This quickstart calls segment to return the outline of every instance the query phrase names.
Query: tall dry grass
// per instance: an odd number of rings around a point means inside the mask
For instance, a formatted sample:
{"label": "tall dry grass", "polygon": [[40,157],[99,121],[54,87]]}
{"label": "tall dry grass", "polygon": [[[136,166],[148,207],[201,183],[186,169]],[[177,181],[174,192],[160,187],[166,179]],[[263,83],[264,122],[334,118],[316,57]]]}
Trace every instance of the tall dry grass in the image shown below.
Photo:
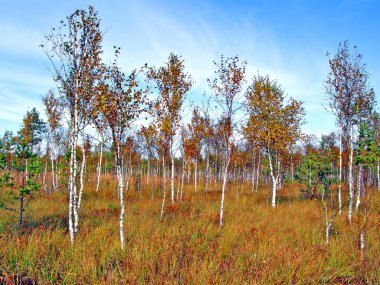
{"label": "tall dry grass", "polygon": [[[227,193],[225,207],[225,223],[221,228],[218,224],[218,213],[220,198],[219,189],[212,189],[207,195],[200,186],[195,193],[191,185],[185,187],[185,200],[172,206],[168,200],[164,221],[159,221],[161,196],[157,189],[155,200],[150,201],[150,187],[143,188],[143,192],[136,192],[130,189],[126,196],[126,221],[125,226],[126,248],[124,252],[120,251],[118,231],[118,202],[115,182],[109,177],[102,182],[102,189],[96,194],[94,182],[86,185],[80,217],[80,227],[75,246],[71,246],[67,230],[67,199],[65,193],[55,193],[51,196],[42,194],[33,201],[28,209],[24,236],[19,240],[14,224],[16,219],[4,211],[0,211],[0,277],[8,281],[27,277],[41,284],[380,284],[379,270],[380,262],[379,228],[374,226],[368,234],[367,264],[363,265],[360,261],[358,242],[359,233],[356,225],[348,225],[345,210],[342,216],[337,218],[330,244],[325,245],[323,209],[320,201],[300,199],[298,185],[287,185],[279,194],[279,205],[277,209],[270,208],[268,189],[261,189],[259,193],[251,193],[248,185],[238,190],[234,185]],[[371,217],[373,221],[379,220],[378,202],[380,194],[374,191],[372,206],[375,211]]]}

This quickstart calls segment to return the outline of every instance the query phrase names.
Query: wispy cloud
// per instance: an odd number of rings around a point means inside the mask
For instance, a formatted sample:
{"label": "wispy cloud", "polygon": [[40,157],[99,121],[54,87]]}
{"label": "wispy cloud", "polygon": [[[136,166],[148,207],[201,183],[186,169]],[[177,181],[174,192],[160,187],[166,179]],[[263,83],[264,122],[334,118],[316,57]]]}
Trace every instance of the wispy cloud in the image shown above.
{"label": "wispy cloud", "polygon": [[[108,62],[113,58],[113,45],[123,47],[119,63],[125,71],[140,67],[146,63],[157,66],[165,62],[170,52],[180,53],[185,61],[186,70],[193,76],[195,84],[188,98],[197,103],[201,102],[203,91],[210,93],[206,80],[214,75],[214,60],[218,61],[221,54],[228,56],[238,55],[248,61],[247,74],[248,81],[259,71],[278,81],[288,95],[305,102],[308,123],[304,126],[305,130],[324,132],[334,128],[334,120],[324,109],[323,81],[328,71],[328,67],[325,52],[334,48],[343,35],[362,36],[353,34],[356,29],[374,35],[380,19],[373,18],[370,26],[364,14],[369,8],[375,12],[375,1],[355,0],[343,0],[333,4],[327,1],[319,5],[289,1],[284,1],[277,5],[269,2],[262,3],[252,2],[207,1],[176,2],[143,0],[145,1],[111,1],[107,3],[97,0],[91,2],[99,12],[103,27],[107,31],[104,35],[104,57]],[[0,31],[4,36],[0,40],[0,105],[0,119],[10,118],[14,121],[20,120],[28,107],[39,103],[41,94],[54,85],[45,66],[49,63],[38,46],[51,27],[58,25],[60,20],[77,8],[86,8],[90,1],[80,0],[74,3],[67,1],[55,5],[40,0],[38,8],[27,2],[27,11],[16,13],[19,6],[14,0],[5,10],[13,9],[11,15],[0,20]],[[371,71],[374,84],[379,83],[378,74],[378,57],[379,41],[376,37],[363,37],[362,41],[354,43],[367,49],[364,58],[373,62]],[[4,93],[17,99],[2,98]],[[356,18],[345,17],[355,12]],[[310,24],[319,19],[320,23]],[[344,25],[339,24],[344,18]]]}

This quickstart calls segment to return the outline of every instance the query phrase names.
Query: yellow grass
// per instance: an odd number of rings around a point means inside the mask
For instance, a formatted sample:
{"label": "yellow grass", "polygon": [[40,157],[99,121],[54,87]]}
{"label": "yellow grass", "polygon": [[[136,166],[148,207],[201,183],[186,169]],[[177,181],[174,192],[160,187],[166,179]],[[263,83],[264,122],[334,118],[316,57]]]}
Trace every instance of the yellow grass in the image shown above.
{"label": "yellow grass", "polygon": [[[75,245],[71,246],[66,226],[67,220],[67,200],[64,193],[55,193],[51,196],[40,194],[28,209],[24,236],[19,240],[14,225],[16,220],[6,212],[0,210],[0,276],[9,280],[21,275],[37,280],[41,284],[366,284],[379,284],[380,251],[378,227],[372,228],[368,235],[367,264],[361,264],[358,246],[358,226],[347,224],[346,211],[336,221],[330,244],[325,246],[323,211],[320,200],[299,200],[299,186],[289,185],[279,192],[279,207],[273,210],[268,203],[268,189],[261,189],[259,193],[251,193],[248,186],[237,195],[236,187],[232,186],[226,197],[224,223],[222,227],[217,224],[220,198],[220,192],[212,188],[209,194],[203,193],[202,185],[196,194],[191,185],[185,187],[185,201],[172,205],[168,199],[164,222],[159,221],[161,195],[157,192],[154,200],[150,201],[150,188],[144,188],[142,193],[129,190],[126,196],[126,220],[125,224],[126,250],[122,252],[119,245],[118,226],[118,201],[114,182],[103,183],[99,193],[94,193],[95,183],[86,185],[80,217],[80,229]],[[374,208],[380,195],[374,190],[373,203]],[[370,219],[379,221],[379,213],[377,209]]]}

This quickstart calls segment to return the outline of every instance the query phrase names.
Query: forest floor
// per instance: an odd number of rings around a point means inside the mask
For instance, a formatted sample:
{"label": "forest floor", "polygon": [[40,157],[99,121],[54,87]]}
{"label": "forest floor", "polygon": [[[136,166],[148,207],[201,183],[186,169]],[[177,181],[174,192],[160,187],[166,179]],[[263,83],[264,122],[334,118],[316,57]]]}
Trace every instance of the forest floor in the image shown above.
{"label": "forest floor", "polygon": [[[218,225],[218,217],[221,193],[212,187],[207,194],[200,184],[196,193],[192,185],[186,185],[184,201],[173,205],[167,200],[164,220],[160,223],[161,194],[157,191],[156,196],[152,202],[148,187],[139,192],[128,190],[126,197],[125,236],[127,245],[124,251],[120,251],[118,201],[115,182],[104,180],[100,191],[96,193],[94,183],[85,185],[77,239],[74,246],[71,245],[67,227],[67,198],[63,191],[51,195],[39,193],[27,210],[23,236],[18,239],[16,226],[17,218],[4,211],[0,211],[0,281],[0,285],[23,279],[26,285],[38,280],[38,284],[380,284],[380,257],[379,226],[373,227],[368,231],[365,265],[360,260],[359,241],[359,229],[355,222],[350,226],[347,221],[347,208],[343,210],[342,216],[337,216],[329,245],[325,245],[324,209],[320,200],[308,200],[300,198],[300,186],[288,185],[279,191],[278,208],[271,209],[269,190],[264,188],[253,194],[248,185],[239,191],[233,185],[226,195],[223,227]],[[379,205],[380,193],[372,189],[371,209],[375,209],[369,221],[378,222],[380,218]]]}

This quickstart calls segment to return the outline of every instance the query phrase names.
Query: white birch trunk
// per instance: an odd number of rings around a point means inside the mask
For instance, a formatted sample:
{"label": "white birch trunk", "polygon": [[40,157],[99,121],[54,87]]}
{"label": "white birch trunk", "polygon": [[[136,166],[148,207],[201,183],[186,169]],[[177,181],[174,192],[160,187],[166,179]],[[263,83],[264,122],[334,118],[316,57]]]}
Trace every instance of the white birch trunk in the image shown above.
{"label": "white birch trunk", "polygon": [[377,185],[379,192],[380,190],[380,162],[378,162],[377,165]]}
{"label": "white birch trunk", "polygon": [[194,188],[196,192],[197,190],[197,171],[198,173],[197,169],[198,163],[196,162],[198,162],[196,158],[195,163],[194,178]]}
{"label": "white birch trunk", "polygon": [[278,157],[276,153],[277,167],[277,178],[276,176],[278,183],[279,189],[282,189],[282,176],[280,176],[280,159],[279,161]]}
{"label": "white birch trunk", "polygon": [[[309,177],[309,187],[311,190],[311,170],[309,165],[309,173],[308,171]],[[312,163],[310,161],[309,159],[309,163]]]}
{"label": "white birch trunk", "polygon": [[[71,156],[72,167],[71,188],[71,194],[72,198],[71,203],[72,203],[71,208],[71,213],[70,218],[74,220],[71,221],[72,234],[71,232],[71,240],[73,244],[77,234],[77,227],[79,218],[78,214],[77,201],[77,187],[76,183],[77,171],[76,150],[78,139],[78,132],[79,134],[78,125],[78,95],[76,91],[75,95],[74,112],[73,124],[74,126],[73,135],[73,140]],[[78,79],[76,79],[76,89],[78,89]]]}
{"label": "white birch trunk", "polygon": [[293,155],[291,155],[291,181],[293,184],[294,180],[294,166],[293,159]]}
{"label": "white birch trunk", "polygon": [[342,175],[342,129],[340,129],[339,140],[339,178],[338,195],[339,211],[339,215],[343,214],[342,213]]}
{"label": "white birch trunk", "polygon": [[171,203],[174,204],[175,200],[175,196],[174,179],[175,172],[174,161],[174,157],[175,156],[171,155]]}
{"label": "white birch trunk", "polygon": [[156,174],[155,173],[156,171],[154,167],[154,165],[153,163],[151,170],[152,175],[150,180],[151,186],[151,199],[153,202],[154,198],[154,190],[155,176]]}
{"label": "white birch trunk", "polygon": [[55,180],[54,161],[52,157],[50,158],[51,162],[51,186],[50,195],[52,191],[51,190],[55,191],[56,189],[55,184]]}
{"label": "white birch trunk", "polygon": [[69,230],[71,243],[73,244],[75,240],[76,233],[74,223],[76,219],[75,215],[76,209],[76,170],[77,172],[76,165],[76,156],[77,134],[77,113],[78,112],[74,111],[73,130],[71,141],[71,147],[70,166],[69,189]]}
{"label": "white birch trunk", "polygon": [[259,151],[258,157],[258,161],[256,169],[256,184],[255,182],[256,187],[255,191],[258,192],[259,181],[260,169],[260,164],[261,156]]}
{"label": "white birch trunk", "polygon": [[[78,227],[79,219],[78,206],[77,187],[76,181],[77,173],[77,167],[76,155],[76,151],[74,151],[74,178],[72,188],[73,186],[73,208],[74,226],[74,234],[76,238]],[[76,138],[75,145],[75,150],[77,145],[77,140]]]}
{"label": "white birch trunk", "polygon": [[350,127],[350,145],[349,164],[349,172],[348,176],[349,184],[349,204],[348,215],[349,223],[351,224],[352,219],[352,215],[354,198],[354,188],[353,169],[353,126],[351,122]]}
{"label": "white birch trunk", "polygon": [[332,224],[333,220],[329,221],[328,210],[328,205],[324,198],[325,198],[325,193],[323,189],[322,196],[322,202],[324,206],[325,214],[325,227],[326,225],[325,234],[326,244],[329,244],[330,230],[331,232]]}
{"label": "white birch trunk", "polygon": [[165,158],[164,155],[162,159],[163,175],[163,196],[161,208],[160,218],[161,222],[163,220],[164,212],[165,203],[166,195],[166,171]]}
{"label": "white birch trunk", "polygon": [[253,160],[252,175],[251,183],[252,185],[252,192],[253,194],[255,190],[256,174],[256,169],[255,167],[256,157],[253,153]]}
{"label": "white birch trunk", "polygon": [[253,166],[252,177],[251,182],[252,188],[252,192],[253,194],[256,188],[255,181],[256,183],[256,172],[255,165]]}
{"label": "white birch trunk", "polygon": [[223,177],[222,195],[221,199],[220,210],[220,217],[219,224],[222,225],[223,223],[223,213],[224,207],[225,191],[227,180],[228,173],[228,169],[230,161],[230,157],[228,157],[225,165]]}
{"label": "white birch trunk", "polygon": [[56,161],[56,162],[54,166],[55,176],[55,189],[58,190],[59,184],[59,173],[57,167],[57,163],[59,163],[59,161]]}
{"label": "white birch trunk", "polygon": [[53,191],[57,191],[56,190],[58,186],[56,183],[56,176],[55,167],[56,167],[54,163],[54,156],[53,149],[51,146],[50,151],[51,168],[51,180],[52,186],[51,186],[53,190]]}
{"label": "white birch trunk", "polygon": [[74,200],[73,193],[73,186],[74,180],[73,182],[74,170],[74,161],[73,163],[74,157],[73,153],[74,151],[74,147],[73,149],[74,143],[74,137],[72,134],[71,143],[71,148],[69,176],[68,190],[69,198],[69,211],[68,215],[69,223],[69,231],[71,243],[73,244],[75,239],[74,233],[73,222],[73,205],[74,203],[73,198]]}
{"label": "white birch trunk", "polygon": [[364,262],[365,260],[365,244],[366,246],[365,238],[365,234],[363,229],[362,228],[360,235],[360,245],[361,257],[361,261]]}
{"label": "white birch trunk", "polygon": [[149,184],[149,182],[151,178],[150,160],[148,156],[147,162],[147,166],[146,181],[146,186],[150,185]]}
{"label": "white birch trunk", "polygon": [[86,158],[85,149],[83,145],[82,150],[82,160],[80,172],[80,188],[78,200],[78,212],[81,206],[82,197],[84,185],[83,180],[84,173],[85,169],[85,164]]}
{"label": "white birch trunk", "polygon": [[[43,178],[43,182],[42,182],[45,194],[46,192],[47,194],[47,188],[46,181],[47,171],[48,159],[49,147],[47,147],[45,162],[44,171]],[[49,145],[49,142],[48,143]]]}
{"label": "white birch trunk", "polygon": [[209,157],[208,150],[206,150],[206,174],[205,172],[206,177],[204,178],[206,178],[206,182],[205,189],[206,193],[208,193],[209,183],[209,173],[210,169],[209,164]]}
{"label": "white birch trunk", "polygon": [[100,153],[97,169],[97,181],[96,192],[98,192],[99,191],[100,181],[101,168],[102,164],[103,146],[103,139],[102,139],[100,147]]}
{"label": "white birch trunk", "polygon": [[187,170],[187,184],[191,183],[190,182],[190,163],[188,163]]}
{"label": "white birch trunk", "polygon": [[360,204],[361,194],[362,179],[363,175],[363,169],[362,164],[359,164],[358,177],[357,189],[356,204],[356,213],[358,212]]}
{"label": "white birch trunk", "polygon": [[268,152],[269,163],[270,169],[270,173],[272,180],[272,199],[271,204],[272,208],[275,208],[276,206],[276,198],[277,184],[278,176],[279,175],[275,176],[274,172],[272,159],[270,153]]}
{"label": "white birch trunk", "polygon": [[176,196],[177,201],[178,201],[182,200],[180,198],[182,185],[184,177],[185,165],[185,161],[183,157],[182,160],[182,166],[181,177],[181,181],[179,184],[178,182],[177,198]]}
{"label": "white birch trunk", "polygon": [[117,144],[116,157],[116,170],[118,182],[118,191],[120,203],[120,207],[119,228],[119,232],[121,245],[121,249],[124,250],[125,246],[124,229],[124,211],[125,213],[124,198],[123,193],[124,187],[123,183],[124,183],[122,167],[121,158],[121,153],[120,146],[121,145]]}
{"label": "white birch trunk", "polygon": [[217,186],[217,174],[218,176],[217,171],[217,166],[215,161],[214,164],[214,188],[218,187]]}

